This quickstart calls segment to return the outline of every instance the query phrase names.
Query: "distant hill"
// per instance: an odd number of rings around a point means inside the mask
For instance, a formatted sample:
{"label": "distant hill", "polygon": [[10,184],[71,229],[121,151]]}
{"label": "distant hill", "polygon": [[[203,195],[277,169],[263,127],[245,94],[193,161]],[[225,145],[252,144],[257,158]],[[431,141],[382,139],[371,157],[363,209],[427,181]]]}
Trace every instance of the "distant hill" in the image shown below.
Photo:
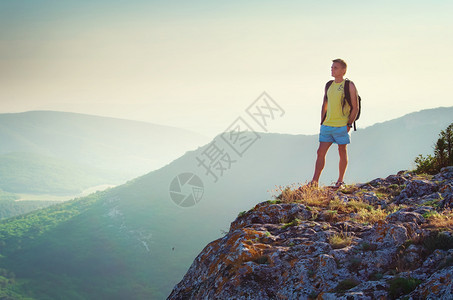
{"label": "distant hill", "polygon": [[24,214],[37,209],[49,206],[59,202],[51,201],[16,201],[20,199],[19,195],[12,193],[6,192],[0,189],[0,219],[3,219],[18,215]]}
{"label": "distant hill", "polygon": [[[207,243],[221,236],[240,211],[248,210],[257,203],[271,197],[269,191],[277,185],[283,186],[311,179],[318,141],[316,136],[258,133],[259,138],[242,156],[236,155],[218,136],[214,141],[221,150],[230,154],[229,159],[222,156],[225,169],[216,182],[207,170],[201,166],[200,160],[206,158],[213,144],[209,144],[189,152],[162,168],[130,181],[124,185],[77,200],[0,222],[0,236],[4,244],[1,250],[0,268],[4,268],[6,274],[14,273],[15,282],[4,285],[3,292],[11,294],[18,293],[38,298],[63,299],[164,299],[182,277],[196,256]],[[415,156],[420,153],[428,154],[439,132],[452,122],[453,107],[416,112],[398,119],[358,130],[353,136],[353,143],[350,147],[350,163],[347,180],[364,182],[384,174],[391,174],[410,167]],[[203,184],[203,194],[200,202],[193,207],[183,208],[176,205],[170,197],[170,188],[176,191],[175,178],[184,179],[183,173],[192,173],[199,176]],[[337,178],[337,158],[336,149],[331,149],[323,178],[325,183]],[[181,189],[180,194],[187,194],[189,190]],[[218,167],[213,167],[211,171],[220,172]]]}
{"label": "distant hill", "polygon": [[0,188],[13,192],[54,193],[73,193],[100,183],[119,183],[163,166],[181,155],[189,149],[193,149],[207,141],[206,137],[186,130],[142,122],[72,113],[49,111],[33,111],[21,113],[0,114]]}
{"label": "distant hill", "polygon": [[0,201],[12,201],[16,200],[20,198],[19,196],[12,193],[6,192],[0,189]]}
{"label": "distant hill", "polygon": [[432,153],[440,131],[446,129],[447,126],[453,122],[453,107],[442,107],[440,108],[424,110],[408,114],[400,118],[374,125],[358,131],[353,136],[353,143],[350,147],[350,156],[351,162],[348,171],[350,180],[355,181],[363,181],[368,180],[403,169],[414,168],[413,162],[415,157],[419,154],[427,154]]}
{"label": "distant hill", "polygon": [[35,193],[40,194],[45,193],[57,195],[62,194],[67,194],[72,195],[80,193],[82,189],[108,182],[118,182],[118,177],[109,172],[100,170],[87,165],[78,164],[34,153],[26,153],[14,152],[0,155],[0,188],[14,193]]}

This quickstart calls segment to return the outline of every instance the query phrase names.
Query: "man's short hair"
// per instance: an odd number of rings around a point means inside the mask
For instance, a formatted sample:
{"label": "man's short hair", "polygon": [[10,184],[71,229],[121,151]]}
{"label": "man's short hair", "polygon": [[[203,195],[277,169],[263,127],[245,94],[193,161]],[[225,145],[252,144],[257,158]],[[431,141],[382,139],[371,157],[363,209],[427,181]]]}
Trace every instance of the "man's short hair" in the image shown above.
{"label": "man's short hair", "polygon": [[335,59],[331,61],[334,63],[338,63],[345,69],[347,69],[347,65],[345,61],[342,59]]}

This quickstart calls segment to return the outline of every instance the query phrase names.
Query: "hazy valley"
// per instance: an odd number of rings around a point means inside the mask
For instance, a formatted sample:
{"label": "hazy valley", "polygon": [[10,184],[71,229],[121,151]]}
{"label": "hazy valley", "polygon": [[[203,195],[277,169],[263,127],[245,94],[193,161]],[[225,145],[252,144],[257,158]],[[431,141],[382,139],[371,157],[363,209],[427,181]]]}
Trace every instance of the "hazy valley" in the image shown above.
{"label": "hazy valley", "polygon": [[[161,299],[167,297],[175,284],[179,282],[193,260],[205,245],[221,236],[240,212],[247,210],[266,199],[271,199],[272,189],[279,185],[286,186],[293,183],[304,182],[311,178],[317,145],[317,136],[258,133],[257,141],[240,157],[225,144],[221,134],[208,144],[186,145],[184,149],[193,149],[163,167],[108,190],[5,220],[0,223],[0,235],[2,242],[0,266],[3,270],[5,282],[1,292],[12,297],[28,296],[37,298],[94,299],[104,298],[117,299]],[[358,130],[353,136],[353,143],[350,147],[350,165],[346,179],[348,183],[363,182],[411,168],[416,155],[430,153],[438,133],[452,122],[453,107],[422,111]],[[124,130],[121,142],[120,127],[111,132],[113,124],[102,132],[88,134],[91,128],[104,127],[94,119],[89,127],[86,120],[81,126],[92,142],[79,147],[67,142],[87,138],[79,133],[78,138],[64,136],[72,131],[62,127],[55,130],[55,137],[49,134],[44,145],[24,138],[39,122],[21,126],[21,134],[13,134],[2,125],[0,132],[5,140],[15,140],[2,149],[0,153],[22,152],[26,149],[35,149],[37,153],[119,174],[123,171],[139,172],[139,166],[146,167],[142,162],[165,153],[165,142],[170,144],[177,138],[172,136],[142,137],[154,141],[146,147],[138,141],[129,143],[131,134]],[[179,207],[170,196],[171,184],[176,176],[185,173],[197,175],[203,183],[202,195],[197,204],[186,208]],[[223,160],[225,169],[221,172],[215,169],[216,179],[199,161],[205,158],[214,141],[229,154],[229,160]],[[329,154],[327,166],[322,178],[324,184],[329,184],[337,177],[337,150],[332,148]],[[125,153],[127,158],[117,161],[112,154],[101,156],[104,151],[112,148],[113,153]],[[160,152],[152,152],[152,145],[161,145]],[[100,143],[100,135],[106,135],[104,142]],[[14,197],[14,193],[7,193],[4,197]],[[134,134],[145,134],[147,129]],[[90,148],[99,150],[89,153]],[[114,141],[112,146],[106,141]],[[42,134],[40,140],[46,140]]]}

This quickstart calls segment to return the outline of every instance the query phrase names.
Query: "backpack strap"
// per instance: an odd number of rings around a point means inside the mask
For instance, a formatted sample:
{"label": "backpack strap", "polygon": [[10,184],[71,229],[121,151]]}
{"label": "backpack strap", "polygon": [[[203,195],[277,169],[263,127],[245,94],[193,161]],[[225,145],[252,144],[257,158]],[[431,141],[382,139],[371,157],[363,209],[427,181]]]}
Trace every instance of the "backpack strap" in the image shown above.
{"label": "backpack strap", "polygon": [[[350,85],[351,81],[350,80],[346,78],[345,81],[345,85],[344,89],[345,99],[350,107],[350,111],[352,111],[352,104],[350,94]],[[353,124],[354,130],[355,132],[356,130],[356,122],[355,120]]]}
{"label": "backpack strap", "polygon": [[332,84],[334,80],[331,80],[327,82],[325,87],[325,91],[324,100],[328,99],[327,98],[327,92],[329,88]]}
{"label": "backpack strap", "polygon": [[[331,80],[327,82],[325,86],[324,102],[325,101],[327,101],[327,92],[329,88],[332,84],[334,80]],[[321,125],[324,121],[327,115],[324,115],[323,119],[321,123]]]}
{"label": "backpack strap", "polygon": [[349,79],[345,79],[345,84],[344,89],[345,99],[348,103],[348,104],[352,110],[352,104],[350,96],[350,83],[351,81]]}

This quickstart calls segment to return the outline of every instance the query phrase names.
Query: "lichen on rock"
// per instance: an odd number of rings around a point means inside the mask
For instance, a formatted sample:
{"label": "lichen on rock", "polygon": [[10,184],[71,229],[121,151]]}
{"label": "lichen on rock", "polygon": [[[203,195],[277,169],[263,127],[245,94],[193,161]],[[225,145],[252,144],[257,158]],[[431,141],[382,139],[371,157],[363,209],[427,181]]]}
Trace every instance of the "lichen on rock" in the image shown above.
{"label": "lichen on rock", "polygon": [[432,178],[422,178],[410,172],[403,172],[366,183],[347,186],[344,190],[336,191],[321,187],[323,200],[316,201],[316,192],[303,190],[307,187],[284,191],[286,196],[279,195],[276,201],[259,203],[251,210],[242,214],[232,222],[229,232],[223,237],[208,244],[197,257],[183,279],[174,288],[168,299],[391,299],[404,296],[410,299],[453,299],[453,236],[451,203],[453,198],[453,169],[446,168]]}

